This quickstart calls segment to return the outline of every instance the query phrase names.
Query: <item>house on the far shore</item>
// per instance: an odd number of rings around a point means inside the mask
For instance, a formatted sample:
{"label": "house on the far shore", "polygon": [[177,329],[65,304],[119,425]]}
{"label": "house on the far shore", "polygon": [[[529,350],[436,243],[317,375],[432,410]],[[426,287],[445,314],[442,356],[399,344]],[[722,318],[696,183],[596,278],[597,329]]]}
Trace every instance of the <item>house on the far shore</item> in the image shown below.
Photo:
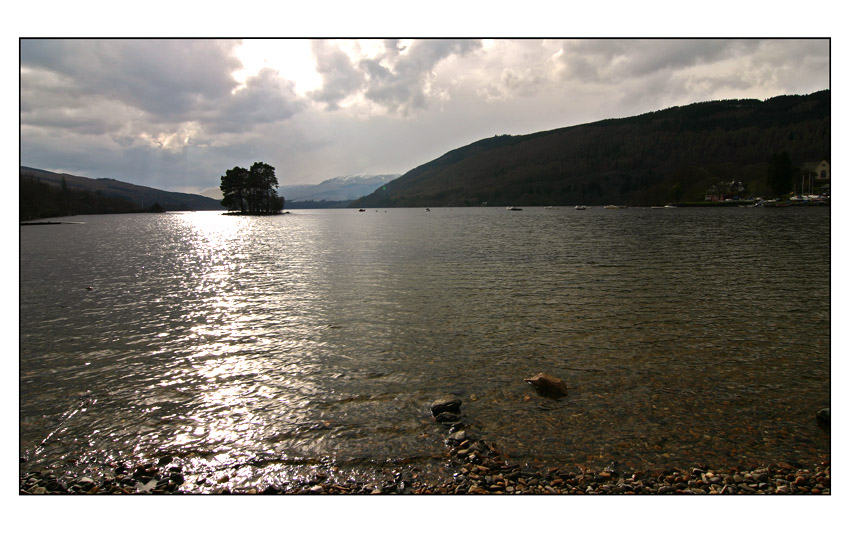
{"label": "house on the far shore", "polygon": [[812,195],[817,188],[819,193],[829,195],[830,189],[830,163],[825,160],[820,161],[806,162],[801,165],[801,187],[803,192],[807,191]]}

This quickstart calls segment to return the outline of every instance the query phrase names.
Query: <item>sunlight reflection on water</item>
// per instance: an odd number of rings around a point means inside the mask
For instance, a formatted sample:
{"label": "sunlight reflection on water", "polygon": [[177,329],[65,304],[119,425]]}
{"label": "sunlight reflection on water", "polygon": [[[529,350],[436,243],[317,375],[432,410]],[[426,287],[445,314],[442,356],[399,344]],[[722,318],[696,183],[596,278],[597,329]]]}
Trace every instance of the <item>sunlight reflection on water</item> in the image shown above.
{"label": "sunlight reflection on water", "polygon": [[[231,217],[213,213],[85,217],[85,225],[26,228],[21,241],[21,444],[31,461],[25,466],[58,464],[73,456],[113,460],[126,456],[175,456],[210,487],[227,473],[229,487],[253,479],[285,479],[321,463],[363,468],[409,461],[440,464],[445,430],[427,416],[431,399],[449,392],[465,397],[464,411],[475,431],[518,459],[562,461],[592,465],[613,459],[651,467],[708,459],[718,462],[793,456],[806,459],[828,451],[828,438],[808,426],[807,416],[828,401],[829,337],[810,334],[829,326],[828,283],[799,286],[796,274],[804,269],[813,280],[829,278],[829,212],[815,209],[779,213],[762,210],[571,211],[504,213],[503,209],[439,209],[360,213],[349,211],[305,211],[276,218]],[[521,379],[543,370],[566,378],[575,389],[563,402],[524,400],[529,391]],[[781,391],[792,386],[799,392],[791,399]]]}

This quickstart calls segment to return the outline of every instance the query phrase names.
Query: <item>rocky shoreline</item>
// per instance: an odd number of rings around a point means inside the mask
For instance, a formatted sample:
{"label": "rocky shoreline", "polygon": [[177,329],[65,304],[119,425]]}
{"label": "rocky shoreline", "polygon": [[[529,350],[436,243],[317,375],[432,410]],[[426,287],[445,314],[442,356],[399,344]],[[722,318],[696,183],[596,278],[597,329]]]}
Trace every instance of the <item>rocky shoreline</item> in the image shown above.
{"label": "rocky shoreline", "polygon": [[[382,482],[349,480],[332,482],[327,474],[317,473],[313,478],[284,486],[269,486],[264,488],[218,489],[213,494],[546,494],[724,494],[830,494],[830,466],[828,461],[808,468],[787,463],[779,463],[748,470],[734,468],[719,470],[703,465],[660,472],[620,471],[615,463],[600,471],[562,467],[533,468],[504,461],[495,445],[481,440],[473,442],[467,439],[454,443],[449,452],[455,472],[451,479],[431,484],[421,481],[415,469],[398,469],[392,478]],[[194,494],[181,488],[185,479],[181,467],[169,465],[162,459],[158,464],[148,463],[129,468],[120,466],[99,478],[86,476],[61,480],[54,475],[33,472],[20,476],[20,494]]]}
{"label": "rocky shoreline", "polygon": [[452,473],[450,478],[435,482],[425,481],[418,468],[409,466],[396,469],[384,480],[338,479],[328,471],[318,471],[312,477],[278,486],[273,484],[263,487],[218,488],[211,491],[198,491],[184,486],[188,474],[168,455],[155,462],[133,465],[114,465],[106,469],[98,469],[99,474],[59,479],[51,473],[31,472],[19,476],[19,494],[332,494],[441,494],[445,495],[524,494],[598,494],[621,495],[657,494],[663,495],[684,494],[721,495],[794,494],[830,495],[830,463],[827,458],[816,466],[782,462],[751,468],[731,468],[717,469],[704,465],[661,471],[627,471],[614,462],[600,471],[566,466],[521,465],[507,460],[495,444],[474,438],[460,413],[460,399],[449,398],[436,401],[430,407],[434,421],[448,427],[446,460]]}

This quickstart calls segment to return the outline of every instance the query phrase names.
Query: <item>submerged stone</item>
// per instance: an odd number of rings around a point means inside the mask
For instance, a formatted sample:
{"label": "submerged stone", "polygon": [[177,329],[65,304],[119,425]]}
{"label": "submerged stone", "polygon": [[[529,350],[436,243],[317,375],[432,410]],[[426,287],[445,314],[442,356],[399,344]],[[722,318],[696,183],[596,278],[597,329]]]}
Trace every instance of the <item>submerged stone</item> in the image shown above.
{"label": "submerged stone", "polygon": [[448,440],[460,443],[466,440],[466,431],[460,430],[450,434],[448,437]]}
{"label": "submerged stone", "polygon": [[430,409],[433,416],[435,417],[441,413],[447,412],[450,413],[460,413],[460,407],[462,402],[459,398],[452,396],[448,396],[435,400],[432,404]]}
{"label": "submerged stone", "polygon": [[568,389],[565,383],[560,379],[542,372],[533,377],[524,379],[524,381],[532,385],[540,395],[552,398],[559,398],[567,395]]}

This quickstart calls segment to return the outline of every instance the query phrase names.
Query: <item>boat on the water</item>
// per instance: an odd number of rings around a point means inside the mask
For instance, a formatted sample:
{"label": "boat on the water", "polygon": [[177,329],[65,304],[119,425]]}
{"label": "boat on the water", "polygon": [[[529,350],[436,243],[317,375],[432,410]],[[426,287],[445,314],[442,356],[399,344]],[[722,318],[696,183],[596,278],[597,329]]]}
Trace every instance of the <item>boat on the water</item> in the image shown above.
{"label": "boat on the water", "polygon": [[585,210],[587,209],[586,206],[582,205],[576,205],[575,208],[577,210]]}
{"label": "boat on the water", "polygon": [[509,206],[505,209],[513,211],[522,211],[522,209],[518,207],[510,206]]}

